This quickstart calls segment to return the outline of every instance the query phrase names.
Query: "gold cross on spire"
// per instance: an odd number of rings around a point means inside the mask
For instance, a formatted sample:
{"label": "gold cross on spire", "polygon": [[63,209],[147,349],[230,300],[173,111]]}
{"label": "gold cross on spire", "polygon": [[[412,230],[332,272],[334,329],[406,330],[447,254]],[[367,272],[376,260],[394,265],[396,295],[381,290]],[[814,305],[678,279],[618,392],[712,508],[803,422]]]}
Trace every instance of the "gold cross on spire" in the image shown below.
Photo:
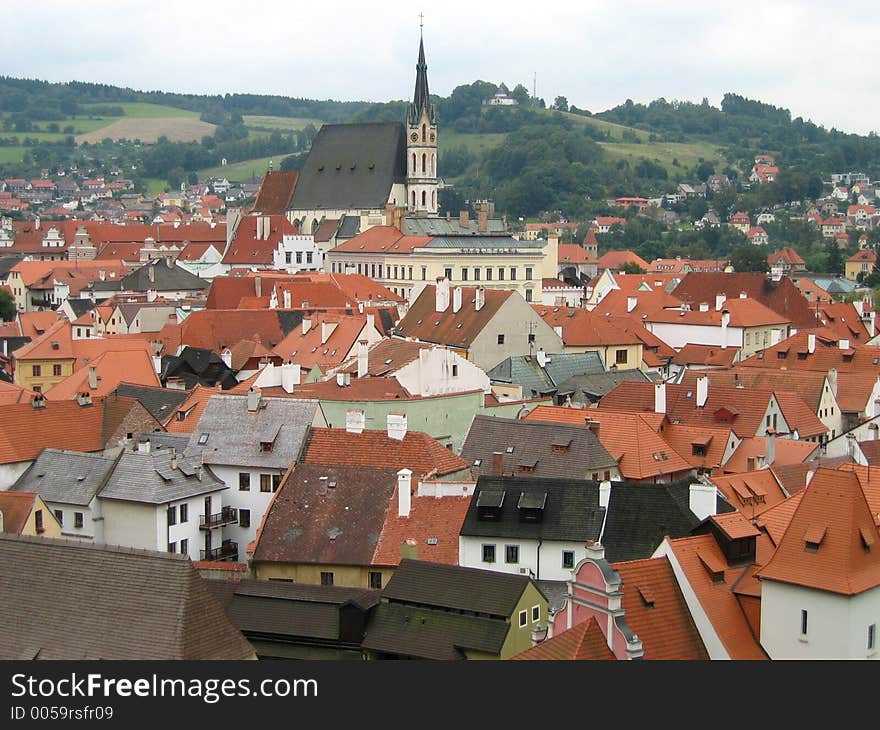
{"label": "gold cross on spire", "polygon": [[423,12],[421,12],[419,13],[420,23],[420,33],[422,32],[423,26],[423,16],[424,18]]}

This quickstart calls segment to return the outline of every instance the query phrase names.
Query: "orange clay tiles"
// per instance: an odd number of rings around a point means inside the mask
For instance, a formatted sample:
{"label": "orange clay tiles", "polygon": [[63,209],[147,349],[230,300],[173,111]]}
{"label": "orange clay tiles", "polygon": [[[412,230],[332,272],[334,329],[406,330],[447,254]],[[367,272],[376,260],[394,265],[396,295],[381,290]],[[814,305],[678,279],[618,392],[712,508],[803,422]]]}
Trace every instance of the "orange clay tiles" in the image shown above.
{"label": "orange clay tiles", "polygon": [[608,647],[605,636],[594,616],[589,619],[542,642],[512,657],[511,660],[571,660],[575,661],[596,660],[615,660],[615,656]]}

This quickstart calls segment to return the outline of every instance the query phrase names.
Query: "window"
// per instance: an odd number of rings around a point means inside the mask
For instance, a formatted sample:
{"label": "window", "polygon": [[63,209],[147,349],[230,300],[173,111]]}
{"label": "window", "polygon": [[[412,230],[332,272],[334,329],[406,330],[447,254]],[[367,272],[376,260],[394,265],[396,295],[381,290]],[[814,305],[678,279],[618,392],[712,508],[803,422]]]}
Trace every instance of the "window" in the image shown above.
{"label": "window", "polygon": [[468,269],[464,266],[461,271],[461,281],[468,281]]}
{"label": "window", "polygon": [[495,545],[484,544],[482,547],[482,562],[489,563],[495,563]]}
{"label": "window", "polygon": [[505,548],[505,562],[509,564],[515,564],[519,562],[519,545],[506,545]]}
{"label": "window", "polygon": [[606,470],[603,474],[603,478],[605,481],[609,481],[610,479],[610,471]]}
{"label": "window", "polygon": [[519,627],[522,628],[528,625],[528,613],[525,609],[519,612]]}
{"label": "window", "polygon": [[372,589],[378,590],[382,588],[382,576],[381,572],[375,572],[371,571],[369,574],[369,587]]}
{"label": "window", "polygon": [[535,342],[536,341],[536,337],[534,333],[529,333],[528,336],[528,341],[530,344]]}
{"label": "window", "polygon": [[421,279],[422,281],[426,281],[427,277],[427,267],[423,266],[421,268]]}
{"label": "window", "polygon": [[867,649],[870,651],[874,650],[875,646],[876,624],[870,624],[868,628]]}
{"label": "window", "polygon": [[321,571],[321,586],[334,586],[334,572],[327,572]]}
{"label": "window", "polygon": [[54,364],[53,367],[53,376],[61,376],[62,374],[62,366],[59,364]]}
{"label": "window", "polygon": [[[492,276],[492,272],[493,270],[489,267],[487,267],[486,272],[486,279],[487,281],[491,281],[493,277]],[[477,279],[480,277],[474,277]]]}
{"label": "window", "polygon": [[41,375],[41,366],[39,365],[33,365],[32,368],[32,375],[35,377],[40,377]]}
{"label": "window", "polygon": [[[205,445],[209,438],[209,433],[201,433],[198,439],[198,445]],[[178,414],[184,416],[179,420],[185,420],[185,414]]]}
{"label": "window", "polygon": [[238,509],[239,522],[239,526],[246,528],[250,527],[250,509]]}
{"label": "window", "polygon": [[281,474],[273,474],[272,477],[272,490],[273,492],[277,491],[278,487],[279,487],[281,482],[282,476]]}
{"label": "window", "polygon": [[285,255],[285,263],[287,264],[291,264],[292,262],[292,256],[291,252],[286,252]]}
{"label": "window", "polygon": [[474,281],[480,281],[481,277],[480,269],[475,267],[474,272]]}
{"label": "window", "polygon": [[457,364],[453,364],[452,369],[452,377],[457,377],[459,373],[458,372],[458,366]]}
{"label": "window", "polygon": [[250,491],[250,473],[239,473],[239,491]]}
{"label": "window", "polygon": [[268,493],[272,491],[272,474],[260,474],[260,491],[263,492]]}
{"label": "window", "polygon": [[83,528],[83,518],[84,516],[82,512],[74,512],[74,528]]}
{"label": "window", "polygon": [[503,334],[498,334],[497,339],[497,344],[502,345],[504,344],[505,340],[505,335]]}
{"label": "window", "polygon": [[451,267],[447,267],[445,268],[444,269],[444,275],[447,280],[452,281],[453,270]]}
{"label": "window", "polygon": [[615,364],[626,364],[628,359],[627,354],[627,350],[623,349],[617,349],[615,355]]}
{"label": "window", "polygon": [[517,277],[516,272],[516,267],[510,267],[509,276],[510,280],[516,280]]}
{"label": "window", "polygon": [[807,610],[801,610],[801,636],[804,637],[807,635],[808,623],[808,614]]}
{"label": "window", "polygon": [[182,539],[180,542],[180,553],[186,555],[188,555],[188,539]]}
{"label": "window", "polygon": [[306,252],[306,263],[308,264],[312,264],[313,262],[313,253],[311,252]]}
{"label": "window", "polygon": [[59,509],[55,509],[54,512],[55,517],[58,522],[60,526],[63,526],[63,510]]}
{"label": "window", "polygon": [[172,526],[177,524],[177,506],[170,506],[167,510],[167,522],[168,526]]}
{"label": "window", "polygon": [[566,569],[574,569],[574,551],[564,550],[562,553],[562,567]]}
{"label": "window", "polygon": [[176,553],[177,551],[177,543],[175,542],[169,542],[168,545],[167,552],[172,553]]}
{"label": "window", "polygon": [[533,300],[533,294],[532,289],[526,289],[525,294],[525,298],[527,302],[532,302]]}
{"label": "window", "polygon": [[705,457],[706,455],[706,446],[699,444],[692,444],[692,456]]}
{"label": "window", "polygon": [[502,267],[498,267],[498,280],[503,282],[504,278],[504,268]]}
{"label": "window", "polygon": [[180,518],[179,520],[181,524],[188,522],[188,504],[184,503],[180,505]]}
{"label": "window", "polygon": [[533,276],[533,268],[531,267],[526,267],[525,270],[525,279],[528,280],[532,280]]}
{"label": "window", "polygon": [[540,607],[541,606],[537,605],[532,607],[531,612],[531,618],[532,622],[538,622],[540,619]]}

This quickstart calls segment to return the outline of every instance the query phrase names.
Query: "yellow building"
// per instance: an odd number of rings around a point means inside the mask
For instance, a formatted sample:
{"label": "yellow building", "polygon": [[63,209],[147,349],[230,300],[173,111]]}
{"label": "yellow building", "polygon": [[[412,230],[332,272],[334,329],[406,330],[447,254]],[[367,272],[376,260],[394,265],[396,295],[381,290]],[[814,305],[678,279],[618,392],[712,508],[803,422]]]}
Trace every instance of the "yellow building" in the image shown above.
{"label": "yellow building", "polygon": [[860,275],[864,278],[874,272],[877,264],[877,254],[871,249],[866,249],[858,252],[849,258],[845,264],[845,277],[852,281],[858,281]]}
{"label": "yellow building", "polygon": [[62,527],[40,496],[32,492],[22,492],[0,491],[0,533],[8,533],[32,536],[41,536],[53,538],[61,538]]}

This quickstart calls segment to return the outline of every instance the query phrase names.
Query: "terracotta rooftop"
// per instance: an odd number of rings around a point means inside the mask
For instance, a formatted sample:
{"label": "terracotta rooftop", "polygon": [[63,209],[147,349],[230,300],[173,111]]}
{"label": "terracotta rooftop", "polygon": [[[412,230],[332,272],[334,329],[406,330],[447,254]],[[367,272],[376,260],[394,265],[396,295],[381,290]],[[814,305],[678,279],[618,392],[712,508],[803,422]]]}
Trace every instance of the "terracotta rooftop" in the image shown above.
{"label": "terracotta rooftop", "polygon": [[175,433],[193,433],[203,412],[210,398],[221,392],[221,386],[210,387],[201,385],[196,385],[191,392],[187,400],[182,403],[165,427],[168,432]]}
{"label": "terracotta rooftop", "polygon": [[624,251],[608,251],[598,259],[598,265],[600,269],[607,269],[618,270],[629,264],[638,266],[646,272],[651,266],[643,259],[635,253],[631,251],[626,250]]}
{"label": "terracotta rooftop", "polygon": [[725,301],[721,310],[715,309],[714,300],[703,302],[709,305],[707,311],[702,311],[695,302],[689,311],[664,309],[649,313],[644,321],[671,324],[679,324],[721,327],[723,311],[730,312],[729,326],[742,328],[791,323],[788,318],[778,314],[757,300],[746,298],[737,298]]}
{"label": "terracotta rooftop", "polygon": [[716,485],[727,501],[744,515],[750,518],[763,512],[785,500],[788,496],[770,469],[761,470],[711,477],[711,481]]}
{"label": "terracotta rooftop", "polygon": [[[281,242],[284,235],[297,235],[301,232],[292,225],[285,215],[253,216],[243,216],[236,230],[235,236],[226,251],[222,260],[223,264],[252,265],[273,265],[273,253]],[[269,219],[269,232],[262,236],[258,236],[258,220]]]}
{"label": "terracotta rooftop", "polygon": [[641,340],[626,329],[618,327],[607,319],[596,315],[586,309],[570,307],[555,307],[533,304],[533,308],[550,327],[562,327],[562,339],[566,347],[580,347],[642,344]]}
{"label": "terracotta rooftop", "polygon": [[712,345],[687,344],[676,353],[672,360],[673,364],[688,366],[697,365],[720,367],[730,367],[740,351],[738,347],[721,348],[720,346]]}
{"label": "terracotta rooftop", "polygon": [[2,528],[1,533],[21,534],[33,509],[37,494],[33,492],[0,491],[0,515],[2,515]]}
{"label": "terracotta rooftop", "polygon": [[[49,389],[44,393],[48,400],[62,400],[76,398],[79,393],[89,393],[92,397],[108,395],[122,382],[138,385],[161,387],[150,353],[143,349],[123,351],[105,351],[76,370],[72,374]],[[96,371],[96,388],[90,387],[90,372],[93,367]]]}
{"label": "terracotta rooftop", "polygon": [[615,660],[615,656],[608,647],[605,636],[595,618],[591,618],[542,642],[520,653],[509,658],[513,660],[550,660],[554,661],[565,660],[583,661],[602,660]]}
{"label": "terracotta rooftop", "polygon": [[392,226],[374,226],[335,247],[333,252],[407,254],[412,253],[414,249],[426,246],[432,239],[428,237],[405,236],[400,230]]}
{"label": "terracotta rooftop", "polygon": [[[758,459],[768,459],[766,437],[748,437],[743,439],[732,455],[722,467],[723,472],[729,474],[742,473],[758,467]],[[775,454],[771,463],[777,466],[781,466],[804,463],[812,457],[819,449],[819,443],[785,438],[775,438]]]}
{"label": "terracotta rooftop", "polygon": [[808,347],[809,333],[800,332],[775,345],[761,351],[741,362],[738,367],[760,367],[778,370],[816,370],[826,372],[834,367],[840,373],[867,371],[876,374],[880,360],[880,348],[871,346],[852,347],[855,343],[851,341],[849,349],[842,349],[837,345],[827,345],[817,335],[815,350],[810,354]]}
{"label": "terracotta rooftop", "polygon": [[299,172],[295,170],[290,171],[284,170],[278,170],[265,173],[252,208],[252,212],[270,215],[283,215],[289,206],[297,184]]}

